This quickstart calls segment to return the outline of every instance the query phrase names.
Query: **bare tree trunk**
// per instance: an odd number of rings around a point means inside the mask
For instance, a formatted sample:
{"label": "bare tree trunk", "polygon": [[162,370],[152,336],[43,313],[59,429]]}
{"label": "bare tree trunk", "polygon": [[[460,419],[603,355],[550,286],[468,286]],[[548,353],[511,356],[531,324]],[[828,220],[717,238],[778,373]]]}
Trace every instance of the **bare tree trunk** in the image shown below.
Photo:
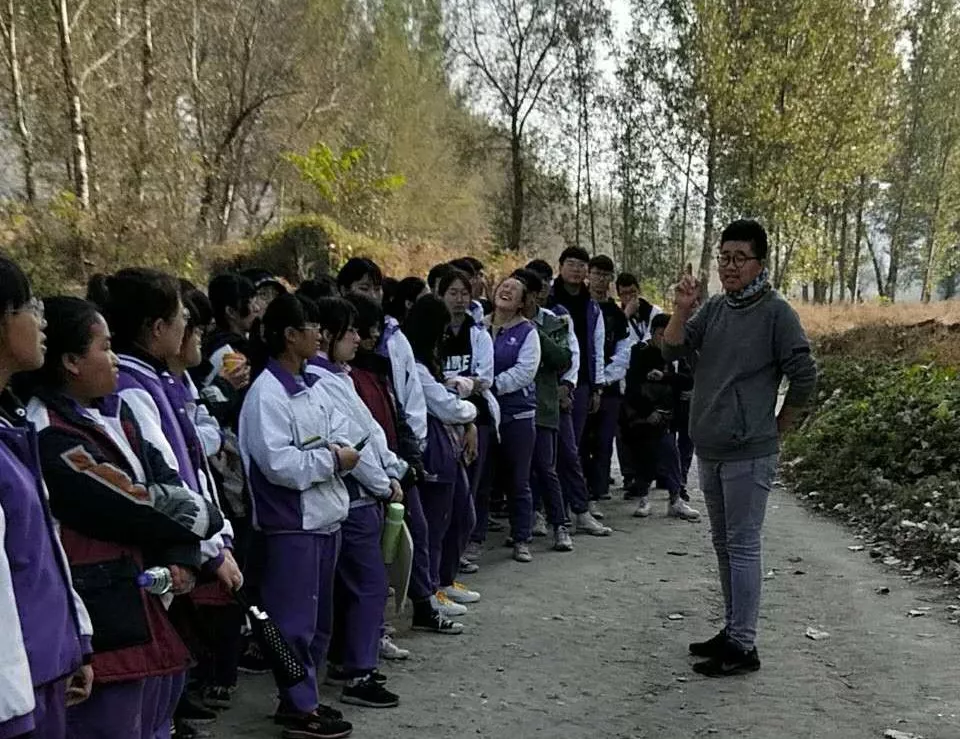
{"label": "bare tree trunk", "polygon": [[67,0],[51,0],[52,8],[56,17],[61,63],[67,100],[73,162],[74,190],[81,208],[87,210],[91,205],[89,168],[81,94],[75,71],[70,32],[70,17]]}
{"label": "bare tree trunk", "polygon": [[577,161],[575,183],[575,201],[574,205],[575,227],[575,234],[574,244],[580,247],[581,233],[581,192],[582,170],[582,154],[583,150],[582,139],[582,120],[583,112],[578,99],[577,140]]}
{"label": "bare tree trunk", "polygon": [[845,299],[847,259],[848,239],[848,215],[849,203],[846,193],[841,208],[840,240],[837,261],[837,271],[839,294],[839,302],[843,303]]}
{"label": "bare tree trunk", "polygon": [[685,183],[684,194],[682,204],[680,246],[680,268],[682,272],[687,262],[687,255],[686,246],[688,222],[689,201],[691,177],[692,163],[694,151],[692,147],[688,147],[687,165],[685,172]]}
{"label": "bare tree trunk", "polygon": [[141,0],[142,27],[142,72],[138,151],[135,170],[135,197],[140,205],[144,204],[146,179],[151,153],[151,131],[154,112],[154,55],[151,0]]}
{"label": "bare tree trunk", "polygon": [[[588,117],[585,113],[584,118],[585,160],[585,173],[588,213],[590,232],[591,250],[591,254],[595,256],[597,251],[594,202],[592,194],[591,166],[590,159],[590,130]],[[586,93],[584,93],[584,103],[586,106]]]}
{"label": "bare tree trunk", "polygon": [[851,302],[856,302],[859,290],[859,276],[862,242],[864,234],[864,222],[863,218],[866,195],[866,175],[861,173],[858,195],[854,245],[852,263],[849,272],[849,280],[848,285],[851,298]]}
{"label": "bare tree trunk", "polygon": [[524,181],[521,133],[519,127],[519,111],[515,110],[512,115],[511,126],[511,142],[512,193],[511,204],[511,223],[508,246],[510,251],[519,252],[521,245],[525,204],[524,199]]}
{"label": "bare tree trunk", "polygon": [[0,26],[5,42],[12,100],[14,105],[14,113],[16,138],[21,151],[22,164],[24,172],[25,195],[28,202],[35,203],[36,195],[35,169],[32,134],[27,123],[17,35],[17,15],[19,11],[15,0],[7,0],[7,19],[0,12]]}
{"label": "bare tree trunk", "polygon": [[708,283],[714,247],[714,224],[716,204],[715,200],[716,186],[717,144],[717,136],[712,119],[708,123],[709,128],[706,159],[707,175],[704,209],[703,243],[702,247],[698,276],[701,283],[704,297],[706,297],[708,290]]}
{"label": "bare tree trunk", "polygon": [[865,234],[864,239],[869,251],[873,265],[877,284],[878,294],[881,297],[886,297],[885,288],[885,284],[881,265],[876,251],[869,236]]}
{"label": "bare tree trunk", "polygon": [[924,273],[921,291],[921,301],[927,303],[931,301],[932,285],[936,251],[935,247],[937,234],[937,222],[941,205],[941,199],[940,188],[938,188],[926,236]]}

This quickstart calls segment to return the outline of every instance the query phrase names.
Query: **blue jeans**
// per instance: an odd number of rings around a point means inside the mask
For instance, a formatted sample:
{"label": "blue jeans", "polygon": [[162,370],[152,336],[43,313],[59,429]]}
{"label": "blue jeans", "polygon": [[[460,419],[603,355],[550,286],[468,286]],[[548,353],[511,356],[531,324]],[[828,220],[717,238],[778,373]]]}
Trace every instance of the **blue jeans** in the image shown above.
{"label": "blue jeans", "polygon": [[753,459],[727,462],[698,459],[700,484],[710,520],[713,545],[718,559],[720,580],[724,598],[727,637],[743,650],[751,650],[755,644],[763,575],[761,551],[761,531],[769,495],[776,472],[778,454]]}

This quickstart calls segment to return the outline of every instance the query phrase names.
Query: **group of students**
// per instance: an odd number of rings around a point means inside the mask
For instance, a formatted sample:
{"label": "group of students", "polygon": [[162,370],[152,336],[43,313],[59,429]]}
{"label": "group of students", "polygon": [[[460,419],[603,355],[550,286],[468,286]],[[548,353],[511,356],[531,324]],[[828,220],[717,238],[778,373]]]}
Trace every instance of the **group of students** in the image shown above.
{"label": "group of students", "polygon": [[[262,270],[217,275],[205,291],[156,270],[132,268],[91,280],[86,298],[36,298],[19,266],[0,257],[0,617],[0,737],[147,738],[190,734],[191,724],[229,706],[240,665],[263,670],[254,642],[245,642],[244,613],[233,597],[239,590],[269,613],[308,673],[301,683],[282,690],[274,719],[286,737],[345,737],[353,730],[339,711],[318,702],[318,682],[342,686],[342,702],[371,708],[399,705],[377,668],[380,659],[404,659],[410,653],[393,643],[384,613],[390,587],[381,549],[385,504],[401,503],[414,548],[409,589],[413,629],[447,635],[463,633],[461,619],[481,596],[457,579],[478,570],[487,535],[505,528],[496,511],[506,511],[514,561],[531,562],[533,537],[552,535],[553,550],[571,552],[575,533],[610,536],[597,502],[610,497],[610,469],[615,443],[637,516],[649,516],[648,490],[656,483],[669,492],[668,515],[691,521],[700,517],[686,502],[685,482],[690,462],[685,416],[692,380],[688,366],[665,361],[660,349],[669,317],[641,297],[637,278],[623,273],[615,280],[620,303],[610,297],[613,261],[572,247],[562,253],[556,280],[548,263],[537,259],[499,282],[487,299],[483,265],[471,257],[436,266],[426,278],[390,279],[370,260],[354,257],[335,276],[306,281],[294,291]],[[152,567],[167,571],[173,587],[166,593],[143,588],[142,573]]]}

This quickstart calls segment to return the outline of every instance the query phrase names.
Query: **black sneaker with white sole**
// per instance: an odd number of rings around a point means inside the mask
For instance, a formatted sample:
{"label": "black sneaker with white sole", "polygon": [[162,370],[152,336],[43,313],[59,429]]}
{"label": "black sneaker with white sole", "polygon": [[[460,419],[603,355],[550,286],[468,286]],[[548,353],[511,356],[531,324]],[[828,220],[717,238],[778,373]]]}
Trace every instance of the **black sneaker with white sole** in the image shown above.
{"label": "black sneaker with white sole", "polygon": [[320,719],[332,721],[338,721],[343,719],[343,713],[334,708],[320,703],[317,708],[309,714],[305,714],[296,710],[291,707],[281,705],[277,710],[273,717],[274,723],[281,726],[294,726],[302,722],[307,718]]}
{"label": "black sneaker with white sole", "polygon": [[437,611],[431,611],[424,613],[415,613],[412,622],[412,629],[416,631],[423,631],[446,635],[457,635],[462,634],[464,627],[462,624],[446,618]]}
{"label": "black sneaker with white sole", "polygon": [[[351,679],[343,668],[334,666],[328,666],[324,684],[331,686],[345,686]],[[375,669],[369,674],[372,679],[381,684],[387,683],[387,676]]]}
{"label": "black sneaker with white sole", "polygon": [[344,687],[340,698],[341,702],[368,708],[391,708],[399,706],[399,697],[385,688],[382,683],[378,682],[372,673],[362,677],[350,680]]}
{"label": "black sneaker with white sole", "polygon": [[717,635],[706,641],[689,643],[689,651],[692,656],[704,658],[709,658],[720,655],[726,643],[726,629],[722,629]]}
{"label": "black sneaker with white sole", "polygon": [[315,713],[301,714],[288,722],[282,732],[282,738],[287,739],[344,739],[352,734],[352,724],[344,720],[330,717],[319,716]]}
{"label": "black sneaker with white sole", "polygon": [[756,648],[747,651],[743,650],[728,640],[725,643],[719,653],[703,662],[695,664],[693,668],[696,673],[710,677],[724,677],[740,675],[758,671],[761,665]]}

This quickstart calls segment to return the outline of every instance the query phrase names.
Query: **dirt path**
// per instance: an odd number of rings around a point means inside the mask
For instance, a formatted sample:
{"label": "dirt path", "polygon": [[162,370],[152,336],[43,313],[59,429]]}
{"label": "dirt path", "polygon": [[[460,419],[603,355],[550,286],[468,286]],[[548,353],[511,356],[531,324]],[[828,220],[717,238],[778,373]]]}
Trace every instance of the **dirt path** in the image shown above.
{"label": "dirt path", "polygon": [[[846,547],[857,544],[850,532],[804,511],[788,493],[778,492],[771,499],[765,538],[765,568],[776,572],[766,583],[759,647],[763,670],[748,677],[716,680],[697,677],[686,654],[686,642],[715,634],[720,607],[708,526],[665,519],[666,500],[658,493],[654,518],[633,520],[631,504],[612,500],[605,508],[616,535],[602,540],[577,536],[575,554],[552,554],[539,539],[532,566],[512,563],[507,548],[490,548],[480,572],[467,580],[485,596],[465,620],[470,632],[456,639],[400,632],[396,641],[415,652],[410,661],[383,667],[402,702],[399,710],[344,709],[358,736],[419,739],[463,736],[518,738],[562,736],[566,739],[715,737],[867,739],[893,729],[932,739],[955,739],[960,736],[960,627],[947,621],[958,597],[943,590],[905,584],[895,572]],[[235,705],[219,726],[217,737],[272,737],[280,734],[264,717],[275,707],[269,679],[243,677]],[[817,642],[804,637],[808,625],[830,632],[830,638]],[[926,608],[925,617],[907,617],[908,610]],[[325,687],[324,700],[335,702],[335,693]],[[698,493],[693,503],[703,509]]]}

